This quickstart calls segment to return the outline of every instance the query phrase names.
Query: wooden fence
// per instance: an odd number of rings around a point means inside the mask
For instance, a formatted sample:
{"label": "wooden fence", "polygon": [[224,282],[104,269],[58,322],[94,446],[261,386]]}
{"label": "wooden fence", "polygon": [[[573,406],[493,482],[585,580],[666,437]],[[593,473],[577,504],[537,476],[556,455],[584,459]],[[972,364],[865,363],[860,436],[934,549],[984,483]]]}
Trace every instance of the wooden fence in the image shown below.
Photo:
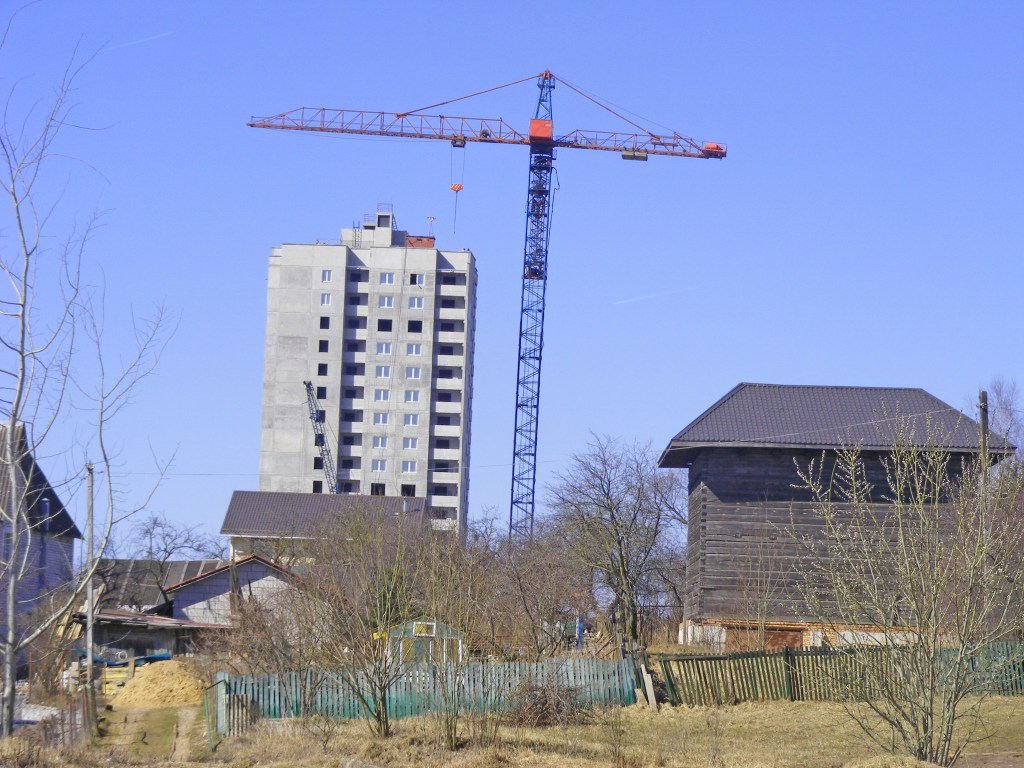
{"label": "wooden fence", "polygon": [[[559,684],[573,688],[579,699],[592,705],[632,705],[636,700],[637,679],[633,659],[607,660],[584,658],[566,658],[533,663],[519,662],[475,662],[441,669],[435,664],[404,665],[398,678],[389,689],[387,704],[389,716],[396,719],[433,712],[445,694],[457,690],[461,708],[467,711],[500,711],[507,707],[511,693],[524,685],[546,686]],[[284,674],[251,676],[217,673],[204,701],[210,734],[238,735],[258,718],[286,718],[305,714],[339,718],[358,718],[364,715],[363,707],[352,686],[337,673],[313,670]]]}
{"label": "wooden fence", "polygon": [[[785,700],[794,701],[832,701],[873,696],[872,681],[888,677],[880,665],[898,663],[893,655],[867,648],[835,649],[822,648],[804,649],[785,649],[769,652],[747,652],[722,655],[689,655],[651,654],[651,661],[658,666],[671,703],[702,706],[753,701]],[[971,658],[971,684],[976,690],[1001,695],[1024,695],[1024,643],[993,643],[977,651]]]}

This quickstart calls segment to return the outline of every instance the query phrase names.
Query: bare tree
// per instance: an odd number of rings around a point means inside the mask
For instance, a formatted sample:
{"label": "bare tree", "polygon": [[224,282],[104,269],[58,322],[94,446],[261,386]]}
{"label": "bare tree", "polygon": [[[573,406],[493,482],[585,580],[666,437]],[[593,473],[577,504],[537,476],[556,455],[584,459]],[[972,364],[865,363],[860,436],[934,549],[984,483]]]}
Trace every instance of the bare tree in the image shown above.
{"label": "bare tree", "polygon": [[189,526],[175,523],[162,514],[153,512],[143,516],[134,523],[128,547],[135,559],[142,560],[165,601],[170,600],[165,590],[171,562],[180,559],[226,559],[226,551],[222,540],[205,532],[200,525]]}
{"label": "bare tree", "polygon": [[894,446],[884,459],[888,487],[876,490],[866,481],[865,458],[856,449],[840,450],[833,469],[826,475],[818,462],[800,474],[814,501],[803,524],[816,523],[819,533],[798,539],[804,549],[802,596],[812,615],[823,624],[830,639],[846,646],[857,677],[847,681],[847,710],[867,735],[883,746],[941,766],[954,762],[966,746],[983,734],[980,706],[1001,674],[1021,662],[1020,645],[995,645],[1020,636],[1024,573],[1019,553],[1024,545],[1024,530],[1019,515],[1024,494],[1024,475],[1018,465],[990,474],[986,457],[962,467],[944,447],[945,436],[930,433],[924,440],[911,420],[897,418],[889,436]]}
{"label": "bare tree", "polygon": [[[30,571],[34,547],[43,543],[54,516],[39,497],[38,458],[69,453],[67,441],[61,436],[75,420],[89,433],[85,453],[96,464],[100,497],[96,519],[96,551],[103,551],[119,511],[107,434],[112,420],[128,403],[130,392],[152,369],[163,343],[164,324],[160,315],[136,328],[132,351],[124,353],[116,371],[107,365],[100,344],[103,327],[102,310],[81,287],[80,270],[92,223],[59,242],[48,229],[55,210],[36,196],[55,156],[55,141],[70,124],[70,94],[80,66],[69,65],[45,107],[31,106],[25,110],[16,84],[6,95],[0,135],[0,186],[9,204],[2,211],[0,250],[0,345],[5,351],[0,370],[0,411],[3,417],[0,458],[4,489],[0,521],[6,544],[0,567],[0,580],[4,597],[0,612],[3,691],[0,734],[10,734],[13,722],[15,681],[19,654],[50,629],[78,599],[93,573],[88,567],[43,610],[26,611],[19,603],[19,590]],[[11,31],[13,16],[0,39],[0,54]]]}
{"label": "bare tree", "polygon": [[683,526],[686,518],[686,492],[678,474],[658,470],[655,457],[649,446],[617,444],[612,438],[594,436],[586,453],[574,455],[566,471],[559,475],[549,491],[549,504],[553,511],[553,523],[568,543],[573,562],[592,577],[596,590],[607,595],[606,610],[625,642],[635,646],[640,640],[643,621],[648,617],[644,606],[660,604],[663,567],[682,547]]}

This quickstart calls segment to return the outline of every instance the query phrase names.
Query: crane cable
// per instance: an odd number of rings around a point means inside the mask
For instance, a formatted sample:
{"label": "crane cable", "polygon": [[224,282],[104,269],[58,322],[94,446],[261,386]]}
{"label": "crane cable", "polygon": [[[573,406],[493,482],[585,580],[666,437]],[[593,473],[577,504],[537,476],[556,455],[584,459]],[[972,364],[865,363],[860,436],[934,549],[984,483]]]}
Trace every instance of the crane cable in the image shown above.
{"label": "crane cable", "polygon": [[400,118],[437,107],[442,106],[488,93],[535,79],[541,75],[532,75],[525,78],[474,93],[415,109],[400,113],[396,113],[396,117]]}

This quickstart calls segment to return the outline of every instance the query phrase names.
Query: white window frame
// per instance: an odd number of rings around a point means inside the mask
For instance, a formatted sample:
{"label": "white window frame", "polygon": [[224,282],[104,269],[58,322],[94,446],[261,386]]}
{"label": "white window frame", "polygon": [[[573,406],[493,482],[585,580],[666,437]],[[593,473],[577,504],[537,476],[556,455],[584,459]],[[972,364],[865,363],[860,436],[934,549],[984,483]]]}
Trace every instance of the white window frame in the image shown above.
{"label": "white window frame", "polygon": [[419,414],[413,413],[404,414],[404,426],[419,426]]}
{"label": "white window frame", "polygon": [[379,284],[384,285],[394,285],[394,276],[395,276],[393,272],[381,272],[379,278]]}
{"label": "white window frame", "polygon": [[372,439],[372,447],[376,449],[380,449],[387,448],[388,439],[386,435],[375,435]]}
{"label": "white window frame", "polygon": [[413,460],[402,461],[402,474],[411,474],[417,472],[417,462]]}
{"label": "white window frame", "polygon": [[385,412],[374,412],[373,417],[373,424],[379,426],[384,426],[388,424],[388,414]]}
{"label": "white window frame", "polygon": [[328,292],[323,292],[320,296],[320,302],[321,306],[331,306],[331,294]]}
{"label": "white window frame", "polygon": [[378,295],[378,308],[383,309],[388,309],[393,308],[393,296],[389,294],[383,295]]}
{"label": "white window frame", "polygon": [[407,347],[406,354],[410,356],[420,356],[422,353],[422,343],[407,343]]}
{"label": "white window frame", "polygon": [[383,388],[376,388],[374,394],[374,402],[385,402],[389,401],[389,389]]}
{"label": "white window frame", "polygon": [[383,354],[390,355],[392,352],[392,342],[377,342],[376,350],[378,354]]}
{"label": "white window frame", "polygon": [[332,282],[332,270],[328,269],[323,269],[321,275],[321,283],[328,283]]}
{"label": "white window frame", "polygon": [[406,379],[413,380],[417,380],[421,379],[421,368],[418,366],[410,366],[405,368]]}
{"label": "white window frame", "polygon": [[387,472],[387,459],[372,459],[371,464],[371,472]]}
{"label": "white window frame", "polygon": [[425,281],[425,275],[422,273],[410,273],[410,285],[423,286]]}
{"label": "white window frame", "polygon": [[419,402],[419,390],[405,390],[405,402],[410,403],[414,403]]}
{"label": "white window frame", "polygon": [[409,297],[408,304],[408,309],[423,309],[424,305],[423,297],[417,296],[412,296],[414,297]]}
{"label": "white window frame", "polygon": [[418,437],[403,437],[403,450],[414,450],[418,448]]}
{"label": "white window frame", "polygon": [[391,376],[391,366],[387,365],[377,365],[375,372],[375,377],[379,379],[389,379]]}

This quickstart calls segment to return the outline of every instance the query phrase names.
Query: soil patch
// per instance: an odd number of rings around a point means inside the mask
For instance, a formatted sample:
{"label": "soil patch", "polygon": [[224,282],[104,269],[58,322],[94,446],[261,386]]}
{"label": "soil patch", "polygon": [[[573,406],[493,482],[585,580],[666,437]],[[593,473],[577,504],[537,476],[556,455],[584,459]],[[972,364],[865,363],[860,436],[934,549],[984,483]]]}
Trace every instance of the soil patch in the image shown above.
{"label": "soil patch", "polygon": [[144,708],[155,708],[194,705],[199,704],[204,686],[201,680],[187,664],[172,660],[149,663],[139,668],[114,699],[112,704],[115,709]]}

